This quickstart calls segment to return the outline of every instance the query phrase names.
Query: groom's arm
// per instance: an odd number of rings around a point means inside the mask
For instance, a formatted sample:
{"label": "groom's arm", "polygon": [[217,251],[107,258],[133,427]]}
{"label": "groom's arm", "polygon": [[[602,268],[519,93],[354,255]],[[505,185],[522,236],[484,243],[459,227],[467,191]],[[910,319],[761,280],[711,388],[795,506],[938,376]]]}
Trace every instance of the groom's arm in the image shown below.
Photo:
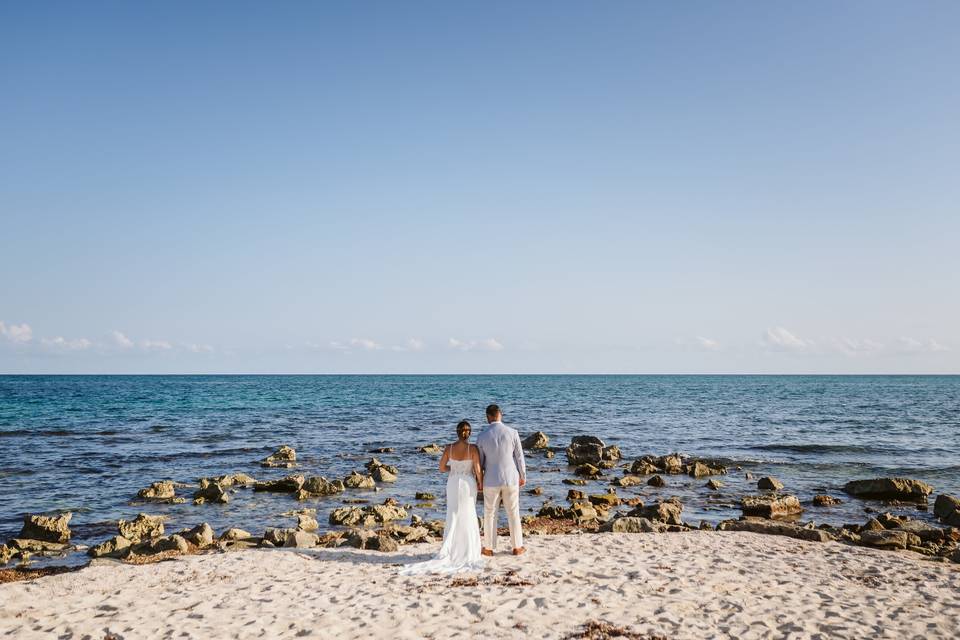
{"label": "groom's arm", "polygon": [[526,471],[525,460],[523,452],[522,445],[518,432],[514,432],[514,436],[515,443],[513,455],[514,461],[520,475],[520,486],[524,486],[526,478]]}

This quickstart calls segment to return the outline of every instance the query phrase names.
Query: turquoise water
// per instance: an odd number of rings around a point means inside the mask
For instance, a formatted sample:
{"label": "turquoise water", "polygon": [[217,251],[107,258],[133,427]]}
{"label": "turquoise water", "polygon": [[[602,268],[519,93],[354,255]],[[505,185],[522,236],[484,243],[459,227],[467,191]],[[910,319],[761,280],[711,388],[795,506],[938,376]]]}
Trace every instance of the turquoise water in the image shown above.
{"label": "turquoise water", "polygon": [[[296,447],[301,463],[296,473],[341,477],[363,465],[373,447],[394,446],[397,453],[377,456],[400,468],[400,482],[379,492],[353,495],[379,501],[389,496],[412,503],[415,491],[431,491],[440,498],[433,509],[413,509],[427,518],[442,517],[443,478],[435,469],[437,458],[412,451],[421,444],[453,441],[455,423],[465,417],[479,429],[487,403],[502,404],[507,422],[526,434],[539,429],[547,433],[553,446],[565,447],[572,435],[593,434],[620,446],[626,458],[673,452],[724,459],[734,468],[719,496],[702,488],[704,481],[669,476],[666,489],[643,487],[618,491],[648,497],[678,495],[685,501],[685,519],[694,523],[738,516],[737,499],[754,487],[743,474],[774,475],[804,501],[821,492],[837,494],[846,480],[879,475],[905,475],[931,482],[939,492],[960,493],[960,376],[0,376],[0,540],[17,534],[23,514],[71,509],[75,541],[89,544],[113,534],[115,520],[143,511],[169,515],[168,531],[207,520],[217,530],[234,525],[259,533],[267,526],[290,526],[294,521],[281,513],[304,505],[318,508],[321,523],[344,496],[298,503],[287,496],[238,492],[229,505],[144,505],[131,502],[138,489],[157,479],[193,482],[200,476],[244,471],[260,479],[286,475],[286,470],[262,470],[256,462],[282,443]],[[570,473],[561,451],[554,460],[529,456],[530,486],[543,486],[544,496],[523,495],[522,509],[536,509],[547,498],[563,499],[569,487],[559,482]],[[864,520],[866,503],[846,499],[842,506],[826,509],[808,508],[804,518],[836,524]]]}

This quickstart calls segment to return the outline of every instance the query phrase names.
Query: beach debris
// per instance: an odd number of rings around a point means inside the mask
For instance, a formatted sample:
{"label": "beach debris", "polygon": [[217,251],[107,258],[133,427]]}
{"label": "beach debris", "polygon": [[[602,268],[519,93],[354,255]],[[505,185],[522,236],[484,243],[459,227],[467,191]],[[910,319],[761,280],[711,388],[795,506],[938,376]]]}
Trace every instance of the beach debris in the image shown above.
{"label": "beach debris", "polygon": [[840,504],[843,502],[841,500],[832,496],[823,494],[818,494],[813,497],[812,501],[813,505],[822,507],[835,505]]}
{"label": "beach debris", "polygon": [[851,481],[846,483],[843,488],[844,492],[857,497],[894,500],[917,501],[925,502],[927,498],[933,491],[933,487],[925,482],[913,479],[898,477],[888,477]]}
{"label": "beach debris", "polygon": [[775,478],[768,476],[760,478],[757,482],[758,489],[762,490],[779,491],[784,488],[784,484]]}
{"label": "beach debris", "polygon": [[345,490],[345,484],[340,480],[328,481],[325,477],[319,476],[312,476],[305,479],[299,490],[295,492],[297,500],[305,500],[306,498],[328,496],[338,494]]}
{"label": "beach debris", "polygon": [[67,512],[53,516],[39,515],[25,515],[24,523],[19,534],[18,538],[58,543],[65,543],[70,540],[71,532],[68,525],[72,517],[72,512]]}
{"label": "beach debris", "polygon": [[353,471],[343,479],[344,486],[348,488],[359,489],[375,489],[376,485],[374,479],[370,476],[366,476],[355,471]]}
{"label": "beach debris", "polygon": [[194,504],[214,503],[221,504],[225,504],[229,502],[229,497],[222,485],[216,482],[207,484],[194,493]]}
{"label": "beach debris", "polygon": [[739,520],[725,520],[717,525],[717,531],[742,531],[770,535],[777,535],[815,542],[828,542],[837,538],[828,531],[822,529],[808,528],[791,523],[774,521],[766,519],[747,518]]}
{"label": "beach debris", "polygon": [[173,481],[169,480],[152,482],[149,486],[138,491],[137,497],[144,500],[158,500],[165,501],[175,498],[175,486]]}
{"label": "beach debris", "polygon": [[665,487],[666,483],[662,476],[658,475],[654,475],[648,480],[646,484],[653,487]]}
{"label": "beach debris", "polygon": [[536,431],[522,440],[521,444],[524,449],[546,449],[549,445],[549,438],[543,431]]}
{"label": "beach debris", "polygon": [[669,525],[683,525],[681,516],[683,505],[677,500],[666,500],[648,506],[638,505],[626,514],[629,516],[646,518],[652,521],[662,522]]}
{"label": "beach debris", "polygon": [[300,490],[305,481],[304,475],[291,475],[280,479],[256,482],[253,487],[253,490],[259,492],[263,491],[272,492],[296,493]]}
{"label": "beach debris", "polygon": [[376,458],[373,458],[364,466],[376,482],[396,482],[399,471],[397,467],[392,465],[386,465]]}
{"label": "beach debris", "polygon": [[607,446],[603,440],[594,436],[574,436],[566,450],[566,454],[569,465],[576,466],[587,464],[598,466],[604,463],[614,463],[621,458],[621,452],[616,445]]}
{"label": "beach debris", "polygon": [[715,479],[709,479],[705,485],[708,488],[715,491],[723,487],[723,482],[719,481]]}
{"label": "beach debris", "polygon": [[296,453],[295,449],[287,445],[282,445],[273,453],[259,462],[261,466],[267,468],[291,468],[296,466]]}
{"label": "beach debris", "polygon": [[797,497],[792,495],[767,494],[756,496],[744,496],[741,500],[741,509],[745,516],[756,516],[766,518],[778,518],[802,513],[803,509]]}
{"label": "beach debris", "polygon": [[609,640],[613,639],[634,640],[667,640],[667,636],[643,634],[627,627],[619,626],[600,620],[591,620],[583,624],[577,631],[565,635],[563,640]]}
{"label": "beach debris", "polygon": [[945,524],[955,527],[960,527],[960,499],[946,494],[937,495],[934,506],[934,514]]}
{"label": "beach debris", "polygon": [[435,443],[432,443],[427,445],[421,446],[416,449],[417,452],[422,453],[437,455],[442,454],[443,450],[440,446]]}
{"label": "beach debris", "polygon": [[163,516],[156,516],[140,513],[131,521],[121,519],[118,523],[118,530],[121,536],[127,539],[133,543],[137,543],[146,539],[162,536],[164,532]]}

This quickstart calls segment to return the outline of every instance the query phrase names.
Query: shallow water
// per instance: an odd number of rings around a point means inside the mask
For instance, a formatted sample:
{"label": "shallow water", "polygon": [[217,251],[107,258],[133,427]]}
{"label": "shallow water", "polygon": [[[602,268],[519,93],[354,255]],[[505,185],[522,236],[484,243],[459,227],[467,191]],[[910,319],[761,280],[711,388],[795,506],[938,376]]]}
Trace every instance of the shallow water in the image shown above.
{"label": "shallow water", "polygon": [[[412,508],[427,519],[443,517],[443,477],[436,469],[437,457],[413,452],[421,444],[452,441],[457,420],[470,419],[478,434],[488,402],[502,404],[506,420],[524,435],[539,429],[549,434],[552,446],[565,447],[574,434],[592,434],[619,445],[628,461],[645,454],[679,453],[724,459],[732,468],[720,493],[702,488],[706,480],[670,476],[664,489],[644,487],[617,490],[622,496],[682,497],[685,520],[695,523],[739,516],[738,497],[756,488],[743,474],[773,475],[803,501],[825,491],[844,498],[842,506],[807,509],[803,518],[835,524],[864,521],[864,507],[881,505],[846,498],[839,489],[849,479],[900,474],[930,482],[938,492],[960,493],[960,376],[0,376],[0,540],[16,536],[24,514],[71,509],[74,541],[88,545],[114,534],[116,520],[143,512],[168,514],[168,532],[205,521],[219,531],[233,525],[258,533],[268,526],[291,526],[296,520],[281,513],[304,506],[315,507],[323,528],[329,511],[348,497],[363,497],[379,502],[390,495],[410,504],[416,491],[431,491],[439,498],[433,508]],[[289,471],[261,469],[256,462],[284,443],[296,447],[300,464],[295,473],[337,478],[362,467],[374,447],[393,446],[397,452],[377,457],[400,468],[400,481],[377,492],[349,491],[344,495],[298,503],[287,495],[238,491],[229,505],[145,505],[131,502],[139,489],[160,478],[194,483],[198,477],[243,471],[259,479],[285,476]],[[543,486],[543,496],[523,495],[522,511],[535,510],[548,498],[563,500],[569,487],[560,481],[570,473],[561,450],[552,461],[536,454],[528,457],[530,487]],[[605,479],[587,487],[592,493],[604,490]],[[909,507],[915,517],[930,516]]]}

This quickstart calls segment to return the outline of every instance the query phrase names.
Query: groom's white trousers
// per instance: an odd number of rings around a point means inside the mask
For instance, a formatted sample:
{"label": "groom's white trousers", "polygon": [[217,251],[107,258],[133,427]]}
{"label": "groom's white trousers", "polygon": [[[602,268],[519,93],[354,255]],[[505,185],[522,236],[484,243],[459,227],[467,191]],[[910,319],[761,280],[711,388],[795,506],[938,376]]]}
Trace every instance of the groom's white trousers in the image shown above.
{"label": "groom's white trousers", "polygon": [[512,547],[519,548],[523,546],[522,531],[519,509],[519,486],[514,485],[510,486],[498,486],[490,487],[484,486],[483,490],[484,504],[484,518],[483,522],[484,542],[484,547],[491,550],[496,550],[498,511],[501,499],[507,512],[508,523]]}

